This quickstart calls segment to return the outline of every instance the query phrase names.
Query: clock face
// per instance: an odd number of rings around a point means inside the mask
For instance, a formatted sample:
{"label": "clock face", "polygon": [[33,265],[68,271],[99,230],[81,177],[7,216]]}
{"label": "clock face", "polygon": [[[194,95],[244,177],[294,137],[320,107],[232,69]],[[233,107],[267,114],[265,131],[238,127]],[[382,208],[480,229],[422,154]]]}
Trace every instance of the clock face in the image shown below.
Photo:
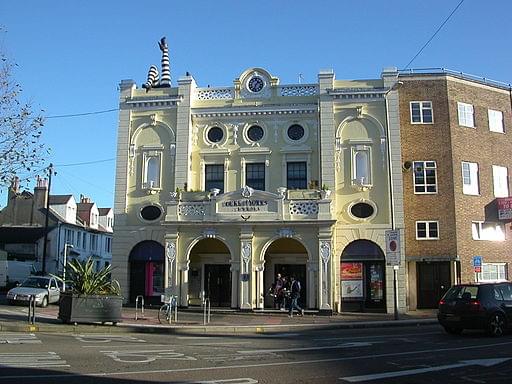
{"label": "clock face", "polygon": [[262,78],[258,76],[255,76],[251,78],[248,83],[248,87],[251,92],[259,92],[263,89],[264,85],[264,82]]}

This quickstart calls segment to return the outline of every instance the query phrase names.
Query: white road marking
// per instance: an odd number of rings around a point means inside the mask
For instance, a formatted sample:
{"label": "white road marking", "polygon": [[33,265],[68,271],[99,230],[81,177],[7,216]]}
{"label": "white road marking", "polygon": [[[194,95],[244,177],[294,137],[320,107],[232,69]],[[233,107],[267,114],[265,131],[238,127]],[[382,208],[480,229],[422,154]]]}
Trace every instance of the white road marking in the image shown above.
{"label": "white road marking", "polygon": [[118,342],[142,343],[146,343],[146,341],[135,337],[123,335],[101,334],[91,334],[87,335],[79,335],[73,336],[78,340],[85,343],[108,343],[113,341]]}
{"label": "white road marking", "polygon": [[223,379],[206,381],[202,381],[186,382],[189,384],[220,384],[224,383],[235,384],[255,384],[259,383],[259,381],[251,378],[237,378],[235,379]]}
{"label": "white road marking", "polygon": [[20,333],[2,332],[0,335],[0,344],[40,344],[43,342],[37,338],[35,334]]}
{"label": "white road marking", "polygon": [[373,345],[375,343],[361,342],[353,342],[355,343],[350,343],[327,346],[303,347],[293,348],[271,349],[250,350],[246,351],[241,350],[236,353],[245,354],[271,353],[285,352],[304,351],[316,350],[331,349],[353,348],[360,347],[365,347]]}
{"label": "white road marking", "polygon": [[187,356],[182,353],[174,352],[174,350],[141,350],[137,351],[99,351],[107,356],[111,357],[114,361],[126,363],[146,363],[158,360],[197,360],[196,358],[191,356]]}
{"label": "white road marking", "polygon": [[358,376],[343,377],[338,379],[350,382],[356,382],[376,380],[386,378],[407,376],[431,372],[463,367],[473,365],[488,367],[502,363],[511,359],[511,358],[497,358],[493,359],[466,360],[458,363],[441,366],[423,368],[381,373],[377,374],[362,375]]}
{"label": "white road marking", "polygon": [[263,338],[274,338],[289,337],[293,337],[301,335],[298,333],[279,333],[275,334],[271,333],[273,334],[258,334],[258,337]]}
{"label": "white road marking", "polygon": [[[115,345],[109,344],[108,347],[111,348],[127,348],[140,347],[140,344],[131,344]],[[144,344],[145,349],[146,348],[151,347],[167,347],[170,345],[168,344]],[[101,345],[83,345],[82,348],[104,348],[106,347],[103,342]]]}
{"label": "white road marking", "polygon": [[[29,367],[33,368],[50,367],[70,367],[65,360],[63,360],[54,352],[40,352],[36,353],[4,353],[0,354],[0,368],[11,367],[21,367],[25,368]],[[5,377],[0,377],[1,380]]]}
{"label": "white road marking", "polygon": [[215,346],[234,345],[249,344],[253,344],[253,342],[247,341],[242,341],[238,342],[230,342],[218,343],[214,342],[204,343],[200,343],[186,344],[186,346]]}
{"label": "white road marking", "polygon": [[350,361],[373,359],[418,354],[431,354],[439,352],[450,352],[464,350],[480,349],[501,347],[509,345],[512,345],[512,341],[511,342],[498,343],[479,345],[461,347],[449,348],[429,349],[403,352],[387,353],[368,355],[344,357],[310,360],[282,361],[278,362],[238,365],[203,367],[187,368],[180,368],[160,370],[147,370],[108,372],[91,372],[86,374],[82,373],[60,374],[49,374],[0,376],[0,381],[5,380],[34,378],[71,377],[81,377],[85,376],[102,377],[131,376],[164,373],[173,373],[203,371],[214,371],[236,369],[236,370],[252,368],[266,367],[289,366],[312,364],[318,364],[331,362]]}

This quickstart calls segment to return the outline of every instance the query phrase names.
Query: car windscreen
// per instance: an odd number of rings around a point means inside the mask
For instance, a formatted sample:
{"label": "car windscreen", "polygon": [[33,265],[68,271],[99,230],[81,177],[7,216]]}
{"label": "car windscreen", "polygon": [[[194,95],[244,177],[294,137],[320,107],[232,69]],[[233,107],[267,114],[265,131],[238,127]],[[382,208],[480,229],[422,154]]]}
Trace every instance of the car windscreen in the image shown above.
{"label": "car windscreen", "polygon": [[451,288],[446,294],[444,298],[446,300],[455,300],[464,298],[471,299],[476,299],[478,295],[479,286],[473,285],[465,285],[463,286],[455,286]]}
{"label": "car windscreen", "polygon": [[41,288],[43,289],[48,287],[49,280],[48,279],[34,278],[28,278],[28,279],[24,281],[21,285],[21,287],[34,288]]}

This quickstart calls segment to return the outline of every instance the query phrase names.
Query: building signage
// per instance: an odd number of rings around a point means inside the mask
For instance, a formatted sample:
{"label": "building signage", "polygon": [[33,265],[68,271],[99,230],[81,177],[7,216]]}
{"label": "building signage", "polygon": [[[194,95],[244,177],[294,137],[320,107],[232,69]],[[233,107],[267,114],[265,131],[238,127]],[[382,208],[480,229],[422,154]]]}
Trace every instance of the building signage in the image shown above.
{"label": "building signage", "polygon": [[400,266],[401,261],[400,246],[400,232],[397,230],[385,230],[386,246],[386,264],[389,266]]}
{"label": "building signage", "polygon": [[342,298],[347,299],[363,298],[363,263],[359,262],[341,262],[341,282]]}
{"label": "building signage", "polygon": [[498,219],[501,220],[512,220],[512,197],[509,197],[505,198],[497,198],[498,214]]}
{"label": "building signage", "polygon": [[222,202],[221,205],[223,211],[240,212],[268,212],[268,208],[269,202],[266,200],[241,199],[240,199],[236,200],[230,200]]}

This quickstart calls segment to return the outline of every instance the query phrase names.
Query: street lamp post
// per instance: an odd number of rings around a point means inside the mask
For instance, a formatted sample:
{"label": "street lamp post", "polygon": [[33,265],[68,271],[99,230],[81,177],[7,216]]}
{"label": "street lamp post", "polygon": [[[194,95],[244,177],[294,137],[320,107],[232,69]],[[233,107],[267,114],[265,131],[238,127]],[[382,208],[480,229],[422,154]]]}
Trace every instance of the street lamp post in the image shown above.
{"label": "street lamp post", "polygon": [[66,278],[66,271],[67,263],[68,249],[73,248],[73,245],[71,244],[65,243],[64,246],[63,268],[62,278],[63,280],[63,292],[65,292],[66,286],[65,280]]}

